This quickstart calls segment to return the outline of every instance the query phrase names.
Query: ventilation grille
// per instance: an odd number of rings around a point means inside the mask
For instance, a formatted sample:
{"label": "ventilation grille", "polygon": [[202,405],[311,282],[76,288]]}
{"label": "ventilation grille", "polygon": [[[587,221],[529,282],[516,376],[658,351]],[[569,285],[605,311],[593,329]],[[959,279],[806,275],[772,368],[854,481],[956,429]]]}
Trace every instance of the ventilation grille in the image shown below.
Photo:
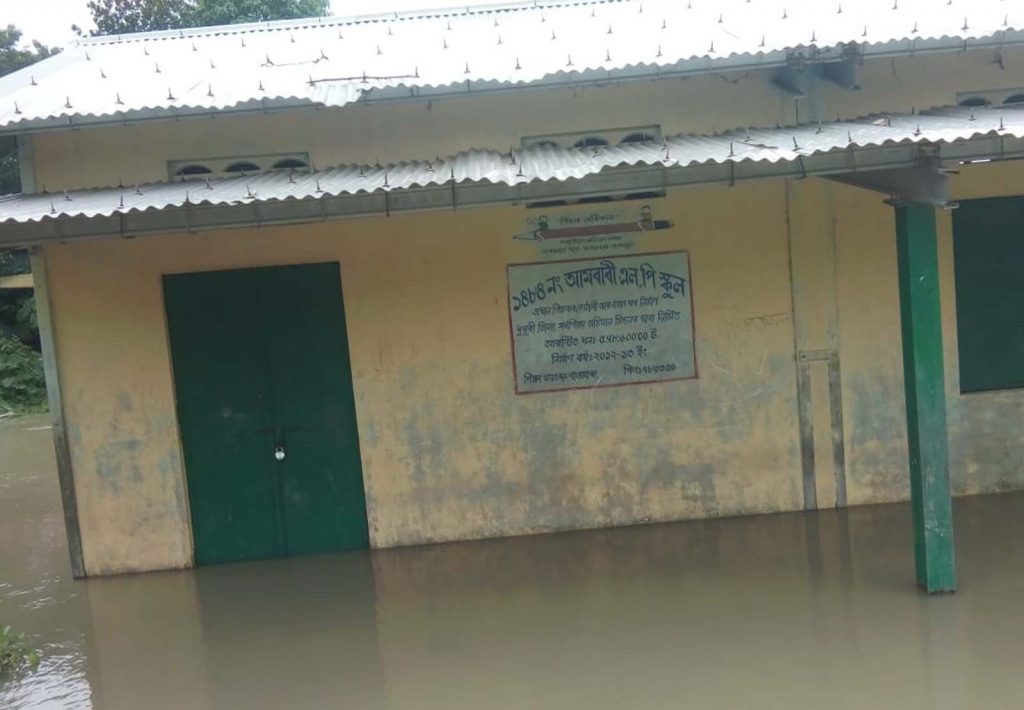
{"label": "ventilation grille", "polygon": [[1019,88],[964,92],[956,93],[956,103],[961,106],[972,107],[1024,104],[1024,88]]}
{"label": "ventilation grille", "polygon": [[520,144],[524,147],[542,145],[548,145],[566,148],[590,148],[636,142],[661,142],[663,139],[661,127],[656,125],[610,129],[542,135],[523,137]]}
{"label": "ventilation grille", "polygon": [[257,155],[179,160],[168,161],[168,176],[173,180],[202,180],[209,178],[261,173],[273,170],[304,170],[310,166],[309,153],[285,153],[283,154]]}

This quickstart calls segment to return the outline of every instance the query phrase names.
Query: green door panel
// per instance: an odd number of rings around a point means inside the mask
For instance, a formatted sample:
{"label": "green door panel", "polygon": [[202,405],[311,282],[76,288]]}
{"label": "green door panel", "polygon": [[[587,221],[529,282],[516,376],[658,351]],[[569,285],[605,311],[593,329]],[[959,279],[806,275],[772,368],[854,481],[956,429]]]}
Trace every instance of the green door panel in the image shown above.
{"label": "green door panel", "polygon": [[272,379],[272,410],[286,456],[279,464],[289,555],[368,547],[368,533],[339,268],[331,263],[259,270],[265,309],[262,316],[273,324],[273,337],[268,339],[267,357]]}
{"label": "green door panel", "polygon": [[253,275],[245,270],[215,274],[189,274],[164,278],[164,288],[178,412],[185,461],[197,564],[283,555],[285,546],[279,523],[281,516],[274,467],[264,451],[271,445],[266,408],[267,380],[263,358],[257,356],[261,348],[247,295],[252,288]]}
{"label": "green door panel", "polygon": [[[179,420],[187,474],[197,564],[368,547],[368,536],[352,387],[338,265],[334,263],[165,276],[164,287]],[[284,459],[276,460],[275,447],[284,449]]]}

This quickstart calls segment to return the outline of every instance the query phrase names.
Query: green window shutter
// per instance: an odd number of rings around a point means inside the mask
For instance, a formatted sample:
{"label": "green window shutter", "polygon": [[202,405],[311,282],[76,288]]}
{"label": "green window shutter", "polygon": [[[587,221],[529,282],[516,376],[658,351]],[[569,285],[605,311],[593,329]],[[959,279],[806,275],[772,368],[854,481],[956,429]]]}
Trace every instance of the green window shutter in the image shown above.
{"label": "green window shutter", "polygon": [[955,277],[961,393],[1024,387],[1024,197],[965,200],[953,214]]}

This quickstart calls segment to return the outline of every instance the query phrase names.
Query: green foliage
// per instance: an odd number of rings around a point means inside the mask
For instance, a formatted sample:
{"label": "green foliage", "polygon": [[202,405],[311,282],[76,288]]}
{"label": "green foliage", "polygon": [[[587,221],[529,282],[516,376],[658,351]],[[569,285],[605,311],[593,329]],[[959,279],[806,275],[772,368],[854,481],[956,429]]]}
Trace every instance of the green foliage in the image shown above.
{"label": "green foliage", "polygon": [[190,10],[189,5],[182,0],[89,0],[87,6],[97,27],[93,35],[118,34],[175,28],[189,26],[186,16]]}
{"label": "green foliage", "polygon": [[46,47],[38,41],[33,41],[31,48],[19,48],[19,44],[23,33],[11,24],[4,28],[0,28],[0,76],[11,73],[57,53],[59,49]]}
{"label": "green foliage", "polygon": [[4,135],[0,140],[0,195],[12,194],[21,192],[20,170],[18,162],[16,138]]}
{"label": "green foliage", "polygon": [[46,395],[44,373],[40,354],[17,339],[9,338],[0,338],[0,411],[26,412],[44,410],[46,403]]}
{"label": "green foliage", "polygon": [[14,338],[30,345],[36,344],[38,340],[38,325],[33,291],[29,289],[6,289],[0,291],[0,337]]}
{"label": "green foliage", "polygon": [[[35,40],[29,49],[18,47],[23,33],[11,24],[5,28],[0,28],[0,76],[14,72],[58,52],[59,50],[47,47]],[[0,141],[0,195],[21,192],[20,176],[17,159],[17,145],[14,137],[2,137]]]}
{"label": "green foliage", "polygon": [[329,5],[328,0],[90,0],[87,4],[97,28],[94,34],[117,34],[247,22],[255,22],[316,16],[325,14]]}
{"label": "green foliage", "polygon": [[26,646],[24,633],[14,633],[10,626],[2,626],[0,630],[0,676],[26,666],[32,668],[36,667],[40,660],[38,652]]}
{"label": "green foliage", "polygon": [[26,250],[12,250],[0,250],[0,276],[23,274],[31,272],[30,262],[30,258]]}

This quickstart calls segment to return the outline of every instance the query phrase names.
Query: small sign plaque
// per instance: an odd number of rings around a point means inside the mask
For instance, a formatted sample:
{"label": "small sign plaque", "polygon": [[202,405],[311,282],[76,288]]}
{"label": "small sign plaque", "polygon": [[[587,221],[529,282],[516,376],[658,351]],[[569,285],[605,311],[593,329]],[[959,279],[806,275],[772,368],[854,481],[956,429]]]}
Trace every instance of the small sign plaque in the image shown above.
{"label": "small sign plaque", "polygon": [[508,265],[509,307],[517,394],[696,378],[691,289],[688,253],[680,251],[614,257]]}

